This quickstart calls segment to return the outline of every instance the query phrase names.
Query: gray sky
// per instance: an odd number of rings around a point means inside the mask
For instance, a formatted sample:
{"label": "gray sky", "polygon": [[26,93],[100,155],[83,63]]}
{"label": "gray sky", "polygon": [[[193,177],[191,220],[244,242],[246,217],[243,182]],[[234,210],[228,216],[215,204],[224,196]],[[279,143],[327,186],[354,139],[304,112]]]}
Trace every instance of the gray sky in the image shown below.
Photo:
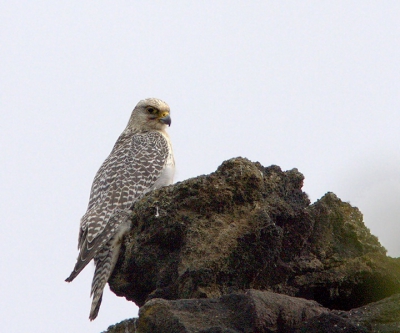
{"label": "gray sky", "polygon": [[1,136],[0,207],[2,212],[0,305],[1,311],[1,330],[5,332],[100,332],[116,322],[137,314],[135,305],[106,291],[98,318],[91,324],[88,319],[90,301],[89,296],[93,267],[87,267],[70,285],[64,282],[75,264],[79,221],[86,209],[93,177],[127,123],[132,109],[140,99],[154,96],[164,100],[171,106],[172,124],[170,129],[177,163],[176,182],[212,172],[227,158],[242,156],[266,165],[276,164],[286,170],[296,167],[306,176],[304,188],[313,202],[330,190],[363,211],[365,223],[393,256],[400,256],[399,232],[400,198],[400,102],[400,3],[396,1],[143,1],[70,1],[0,1],[1,46],[0,73]]}

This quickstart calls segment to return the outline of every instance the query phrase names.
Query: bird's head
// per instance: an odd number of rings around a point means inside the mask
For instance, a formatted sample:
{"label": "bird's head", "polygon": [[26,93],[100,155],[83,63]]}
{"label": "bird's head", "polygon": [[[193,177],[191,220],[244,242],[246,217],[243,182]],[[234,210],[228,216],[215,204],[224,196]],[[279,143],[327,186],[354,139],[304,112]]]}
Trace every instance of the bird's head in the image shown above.
{"label": "bird's head", "polygon": [[136,106],[132,112],[130,119],[128,123],[127,129],[137,131],[165,130],[166,126],[171,124],[170,111],[168,104],[161,100],[156,98],[149,98],[140,101]]}

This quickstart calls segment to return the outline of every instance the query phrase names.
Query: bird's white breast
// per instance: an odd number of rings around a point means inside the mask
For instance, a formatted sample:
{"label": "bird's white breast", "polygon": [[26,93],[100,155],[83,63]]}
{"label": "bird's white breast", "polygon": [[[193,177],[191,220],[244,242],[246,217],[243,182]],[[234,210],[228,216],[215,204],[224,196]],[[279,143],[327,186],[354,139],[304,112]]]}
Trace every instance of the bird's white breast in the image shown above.
{"label": "bird's white breast", "polygon": [[175,172],[175,165],[171,143],[168,135],[164,132],[160,132],[165,138],[168,144],[169,155],[168,156],[166,162],[165,167],[160,175],[160,176],[151,188],[151,190],[152,190],[165,186],[171,185],[173,182],[173,180]]}

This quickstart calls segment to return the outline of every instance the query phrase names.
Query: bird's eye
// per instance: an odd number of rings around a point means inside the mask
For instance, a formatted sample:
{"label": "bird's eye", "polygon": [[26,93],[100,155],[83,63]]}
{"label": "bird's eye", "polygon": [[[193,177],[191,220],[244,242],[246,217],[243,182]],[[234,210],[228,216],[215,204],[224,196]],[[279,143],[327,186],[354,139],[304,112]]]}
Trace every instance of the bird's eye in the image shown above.
{"label": "bird's eye", "polygon": [[157,110],[154,108],[150,107],[146,109],[148,110],[147,111],[151,114],[155,114]]}

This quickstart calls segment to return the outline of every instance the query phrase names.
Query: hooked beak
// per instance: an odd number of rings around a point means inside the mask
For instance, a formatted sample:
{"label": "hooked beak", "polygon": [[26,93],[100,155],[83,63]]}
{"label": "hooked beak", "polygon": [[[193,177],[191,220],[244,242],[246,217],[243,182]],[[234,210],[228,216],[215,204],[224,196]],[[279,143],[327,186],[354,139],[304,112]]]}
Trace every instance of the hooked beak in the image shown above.
{"label": "hooked beak", "polygon": [[165,117],[159,119],[160,122],[169,126],[171,125],[171,119],[168,113]]}

